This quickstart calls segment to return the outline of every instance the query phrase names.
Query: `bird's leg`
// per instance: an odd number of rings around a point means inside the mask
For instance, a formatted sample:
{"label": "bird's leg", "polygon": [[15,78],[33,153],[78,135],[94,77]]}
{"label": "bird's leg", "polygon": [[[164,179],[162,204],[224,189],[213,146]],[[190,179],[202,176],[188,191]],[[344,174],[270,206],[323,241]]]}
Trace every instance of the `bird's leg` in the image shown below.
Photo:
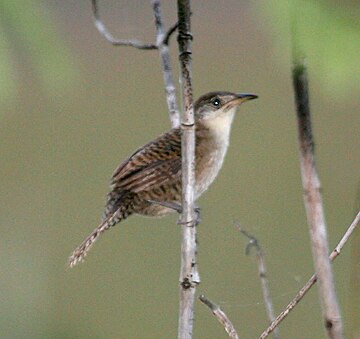
{"label": "bird's leg", "polygon": [[[194,207],[195,217],[195,224],[196,226],[200,224],[201,222],[201,215],[200,211],[201,211],[200,207],[196,206]],[[188,222],[184,222],[178,221],[178,224],[181,225],[189,225],[189,227],[192,223],[192,221]]]}
{"label": "bird's leg", "polygon": [[[174,202],[158,201],[151,200],[147,200],[148,202],[172,209],[180,214],[182,213],[182,206],[179,204]],[[194,212],[195,210],[196,216],[195,221],[196,225],[200,224],[201,220],[200,207],[196,206],[195,207]],[[184,225],[182,224],[188,224],[185,222],[180,222],[179,220],[178,224]]]}

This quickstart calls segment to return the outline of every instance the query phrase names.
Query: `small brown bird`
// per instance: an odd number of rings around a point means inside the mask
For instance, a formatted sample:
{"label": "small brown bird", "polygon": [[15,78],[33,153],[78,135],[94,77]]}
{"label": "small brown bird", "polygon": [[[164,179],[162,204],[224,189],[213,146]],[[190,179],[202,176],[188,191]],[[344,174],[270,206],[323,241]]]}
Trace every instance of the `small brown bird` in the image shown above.
{"label": "small brown bird", "polygon": [[[148,216],[162,216],[175,211],[171,208],[163,205],[167,203],[181,205],[182,180],[181,171],[181,127],[173,129],[147,144],[137,150],[116,169],[111,180],[111,190],[107,197],[107,202],[102,222],[83,242],[73,253],[69,260],[70,268],[82,261],[90,248],[101,234],[108,229],[133,214],[138,214]],[[257,98],[255,94],[237,94],[229,92],[211,92],[202,96],[195,102],[194,106],[196,129],[195,133],[196,141],[195,151],[196,163],[195,175],[196,179],[195,200],[206,190],[214,180],[222,166],[229,143],[230,131],[235,113],[241,103]]]}

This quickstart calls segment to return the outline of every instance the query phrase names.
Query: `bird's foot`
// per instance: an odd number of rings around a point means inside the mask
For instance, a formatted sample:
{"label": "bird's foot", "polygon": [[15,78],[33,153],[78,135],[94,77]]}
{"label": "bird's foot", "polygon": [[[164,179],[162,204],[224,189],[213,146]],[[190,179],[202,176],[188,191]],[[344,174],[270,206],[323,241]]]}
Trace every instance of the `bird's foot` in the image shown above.
{"label": "bird's foot", "polygon": [[201,211],[200,207],[196,206],[195,206],[194,210],[195,214],[194,220],[186,221],[180,221],[180,219],[177,223],[180,225],[193,226],[195,223],[195,226],[198,226],[201,222],[201,215],[200,211]]}

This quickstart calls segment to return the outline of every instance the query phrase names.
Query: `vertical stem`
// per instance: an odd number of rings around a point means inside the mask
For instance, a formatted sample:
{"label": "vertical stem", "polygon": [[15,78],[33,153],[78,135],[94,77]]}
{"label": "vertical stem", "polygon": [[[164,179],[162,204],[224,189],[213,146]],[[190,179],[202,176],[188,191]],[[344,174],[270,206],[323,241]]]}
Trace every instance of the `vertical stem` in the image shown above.
{"label": "vertical stem", "polygon": [[197,247],[196,234],[197,230],[196,225],[194,209],[195,187],[195,131],[193,101],[191,69],[191,45],[192,37],[190,27],[190,0],[178,0],[178,30],[179,58],[181,69],[183,98],[184,104],[184,112],[181,125],[182,133],[182,214],[181,218],[182,230],[181,262],[180,281],[180,298],[179,317],[178,338],[185,339],[191,339],[193,334],[195,297],[196,287],[200,282],[197,266]]}
{"label": "vertical stem", "polygon": [[296,31],[296,18],[294,15],[293,28],[293,83],[294,87],[297,112],[298,128],[298,134],[300,150],[300,159],[301,173],[304,192],[304,200],[310,232],[311,238],[313,258],[315,269],[319,282],[319,291],[325,327],[329,338],[343,338],[343,332],[340,311],[337,299],[334,280],[331,263],[328,256],[329,252],[326,224],[320,187],[320,182],[315,163],[314,146],[314,141],[312,131],[311,118],[309,102],[308,82],[306,68],[304,61],[304,57],[300,47],[299,37]]}

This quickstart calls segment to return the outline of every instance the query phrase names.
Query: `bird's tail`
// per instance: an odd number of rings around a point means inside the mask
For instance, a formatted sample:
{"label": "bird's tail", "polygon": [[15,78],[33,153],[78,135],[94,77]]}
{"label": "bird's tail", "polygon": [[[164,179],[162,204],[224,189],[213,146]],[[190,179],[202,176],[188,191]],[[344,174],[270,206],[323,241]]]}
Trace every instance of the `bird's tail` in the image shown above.
{"label": "bird's tail", "polygon": [[127,218],[132,213],[127,206],[122,205],[115,212],[110,215],[96,228],[94,230],[73,252],[69,259],[69,266],[74,267],[78,263],[82,262],[90,249],[100,235],[111,227],[115,225],[121,221]]}

